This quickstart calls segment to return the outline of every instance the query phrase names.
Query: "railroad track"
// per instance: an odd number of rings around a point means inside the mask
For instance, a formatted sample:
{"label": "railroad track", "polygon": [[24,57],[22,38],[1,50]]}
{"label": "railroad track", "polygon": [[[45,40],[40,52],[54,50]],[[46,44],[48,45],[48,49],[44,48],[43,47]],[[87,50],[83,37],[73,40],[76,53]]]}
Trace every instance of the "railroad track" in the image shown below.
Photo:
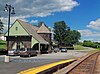
{"label": "railroad track", "polygon": [[82,58],[79,58],[81,59],[73,63],[67,67],[63,69],[58,71],[59,72],[53,73],[56,74],[100,74],[100,51],[95,51],[97,52],[92,52],[92,53],[87,55]]}

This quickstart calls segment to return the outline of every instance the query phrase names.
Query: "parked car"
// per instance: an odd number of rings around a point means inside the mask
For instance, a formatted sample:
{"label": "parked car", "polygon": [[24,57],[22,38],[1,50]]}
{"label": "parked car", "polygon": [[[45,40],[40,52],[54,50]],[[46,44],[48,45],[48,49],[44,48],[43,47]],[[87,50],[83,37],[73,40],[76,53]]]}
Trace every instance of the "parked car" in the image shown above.
{"label": "parked car", "polygon": [[17,49],[14,51],[14,55],[19,56],[20,50],[21,49]]}
{"label": "parked car", "polygon": [[29,56],[33,56],[37,55],[36,50],[35,50],[32,48],[21,48],[19,52],[20,57],[28,56],[31,57]]}
{"label": "parked car", "polygon": [[60,48],[61,52],[67,52],[67,48]]}
{"label": "parked car", "polygon": [[0,55],[6,55],[8,52],[6,49],[0,48]]}
{"label": "parked car", "polygon": [[59,48],[54,48],[54,52],[56,53],[59,52]]}
{"label": "parked car", "polygon": [[50,52],[46,49],[40,51],[42,52],[40,53],[44,54],[48,54]]}
{"label": "parked car", "polygon": [[19,54],[19,50],[17,49],[10,49],[12,50],[8,50],[8,54],[9,56],[12,55],[12,56],[17,55]]}

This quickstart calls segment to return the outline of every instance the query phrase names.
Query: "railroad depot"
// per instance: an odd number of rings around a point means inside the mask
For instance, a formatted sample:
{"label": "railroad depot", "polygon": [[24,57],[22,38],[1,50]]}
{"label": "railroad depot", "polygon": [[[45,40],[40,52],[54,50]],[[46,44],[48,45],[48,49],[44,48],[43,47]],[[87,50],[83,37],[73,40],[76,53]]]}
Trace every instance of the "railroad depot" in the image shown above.
{"label": "railroad depot", "polygon": [[28,48],[34,48],[34,49],[39,51],[40,53],[42,49],[43,50],[49,50],[50,52],[51,48],[51,33],[49,29],[47,27],[43,22],[38,26],[34,26],[25,22],[21,20],[17,19],[12,25],[9,30],[9,40],[8,38],[8,32],[5,33],[6,41],[8,42],[9,41],[9,49],[13,49]]}

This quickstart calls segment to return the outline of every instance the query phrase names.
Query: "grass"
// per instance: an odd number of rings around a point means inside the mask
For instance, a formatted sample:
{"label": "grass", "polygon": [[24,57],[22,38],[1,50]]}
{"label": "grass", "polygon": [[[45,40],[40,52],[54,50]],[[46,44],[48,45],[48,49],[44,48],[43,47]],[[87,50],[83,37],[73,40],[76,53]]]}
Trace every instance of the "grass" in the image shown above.
{"label": "grass", "polygon": [[100,50],[100,48],[97,48],[95,49]]}
{"label": "grass", "polygon": [[84,50],[85,49],[84,46],[79,45],[75,45],[74,48],[74,50]]}
{"label": "grass", "polygon": [[6,49],[6,45],[0,45],[0,49]]}
{"label": "grass", "polygon": [[0,40],[0,49],[6,49],[6,41]]}

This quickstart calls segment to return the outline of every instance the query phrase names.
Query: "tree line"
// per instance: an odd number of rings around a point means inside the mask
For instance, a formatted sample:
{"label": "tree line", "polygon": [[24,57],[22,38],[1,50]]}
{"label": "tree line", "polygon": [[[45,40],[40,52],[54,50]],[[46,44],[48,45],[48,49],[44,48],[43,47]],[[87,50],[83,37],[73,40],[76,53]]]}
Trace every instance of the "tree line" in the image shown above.
{"label": "tree line", "polygon": [[89,40],[84,40],[81,44],[82,46],[95,48],[100,48],[100,43],[98,42],[93,42]]}

